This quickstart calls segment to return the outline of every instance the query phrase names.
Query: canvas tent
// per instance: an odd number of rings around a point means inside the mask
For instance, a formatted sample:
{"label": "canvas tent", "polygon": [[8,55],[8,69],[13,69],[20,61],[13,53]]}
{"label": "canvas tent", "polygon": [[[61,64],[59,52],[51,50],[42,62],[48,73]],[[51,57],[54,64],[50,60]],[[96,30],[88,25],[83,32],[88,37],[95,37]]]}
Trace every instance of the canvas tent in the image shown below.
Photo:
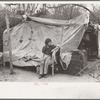
{"label": "canvas tent", "polygon": [[[84,34],[88,26],[89,20],[89,15],[87,14],[83,14],[73,19],[69,20],[62,20],[48,19],[44,18],[30,17],[28,16],[29,21],[25,21],[10,29],[11,39],[12,51],[12,55],[13,65],[20,66],[36,66],[39,64],[43,54],[42,53],[42,47],[44,46],[44,42],[46,38],[51,38],[54,44],[55,45],[59,45],[60,47],[60,53],[63,63],[64,61],[67,65],[70,63],[71,57],[72,56],[71,51],[77,49]],[[3,44],[4,62],[10,61],[9,60],[9,41],[7,31],[6,29],[3,34]]]}

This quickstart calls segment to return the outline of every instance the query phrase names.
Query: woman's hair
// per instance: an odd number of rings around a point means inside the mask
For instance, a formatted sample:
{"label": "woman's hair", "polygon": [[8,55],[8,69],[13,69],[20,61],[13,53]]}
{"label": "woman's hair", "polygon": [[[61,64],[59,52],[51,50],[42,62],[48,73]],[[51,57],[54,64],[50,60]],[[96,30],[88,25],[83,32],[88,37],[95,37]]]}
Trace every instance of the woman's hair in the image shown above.
{"label": "woman's hair", "polygon": [[49,38],[48,38],[45,40],[45,43],[47,46],[50,41],[51,43],[51,39]]}

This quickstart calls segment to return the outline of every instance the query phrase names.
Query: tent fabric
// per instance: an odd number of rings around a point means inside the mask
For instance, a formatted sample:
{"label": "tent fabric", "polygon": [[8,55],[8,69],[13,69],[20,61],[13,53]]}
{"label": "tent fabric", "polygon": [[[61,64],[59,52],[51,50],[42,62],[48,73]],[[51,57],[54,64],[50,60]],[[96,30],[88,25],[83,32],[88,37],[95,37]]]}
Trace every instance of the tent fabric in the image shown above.
{"label": "tent fabric", "polygon": [[[85,32],[89,21],[89,17],[88,14],[83,14],[73,19],[69,20],[58,20],[42,18],[32,17],[28,17],[32,20],[28,21],[26,21],[22,23],[21,23],[14,27],[10,29],[11,36],[12,54],[13,64],[19,66],[35,66],[39,64],[43,55],[42,52],[42,48],[45,44],[45,39],[47,38],[51,38],[51,39],[54,44],[55,45],[59,45],[60,47],[62,60],[68,65],[70,63],[71,57],[71,51],[78,48],[79,45],[84,33]],[[3,34],[3,40],[4,48],[3,46],[4,58],[5,62],[8,61],[9,61],[9,43],[7,31],[6,29]]]}
{"label": "tent fabric", "polygon": [[[83,23],[87,23],[89,18],[88,14],[86,12],[85,14],[81,14],[81,15],[70,20],[62,20],[50,19],[44,18],[32,17],[28,17],[32,20],[43,24],[55,25],[59,25],[60,26],[64,25],[67,26],[75,24],[78,24],[82,25]],[[84,17],[85,17],[85,18],[84,19]],[[81,21],[80,22],[80,20],[81,20]],[[76,23],[76,22],[77,22],[78,23]]]}

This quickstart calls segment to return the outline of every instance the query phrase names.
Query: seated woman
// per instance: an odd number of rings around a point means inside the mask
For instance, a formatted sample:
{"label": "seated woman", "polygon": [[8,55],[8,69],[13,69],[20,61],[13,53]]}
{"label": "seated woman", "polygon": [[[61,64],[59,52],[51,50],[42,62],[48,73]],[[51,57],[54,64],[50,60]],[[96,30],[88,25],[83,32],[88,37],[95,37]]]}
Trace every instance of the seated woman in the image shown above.
{"label": "seated woman", "polygon": [[39,79],[43,77],[47,78],[46,77],[48,72],[48,66],[50,65],[54,66],[54,60],[52,58],[52,51],[56,46],[51,44],[52,42],[50,38],[47,38],[45,41],[45,45],[42,50],[43,54],[43,59],[41,63],[40,70],[40,72]]}

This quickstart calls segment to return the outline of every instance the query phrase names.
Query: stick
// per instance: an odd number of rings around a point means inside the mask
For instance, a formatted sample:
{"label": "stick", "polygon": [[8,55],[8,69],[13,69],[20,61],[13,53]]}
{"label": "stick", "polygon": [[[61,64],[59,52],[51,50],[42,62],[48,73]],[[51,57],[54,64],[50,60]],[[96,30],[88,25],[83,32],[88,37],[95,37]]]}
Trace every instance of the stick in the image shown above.
{"label": "stick", "polygon": [[9,19],[7,13],[5,17],[6,21],[7,32],[9,35],[9,41],[8,39],[9,43],[9,51],[10,63],[10,74],[13,74],[13,70],[12,59],[12,53],[11,40],[10,30],[9,25]]}

